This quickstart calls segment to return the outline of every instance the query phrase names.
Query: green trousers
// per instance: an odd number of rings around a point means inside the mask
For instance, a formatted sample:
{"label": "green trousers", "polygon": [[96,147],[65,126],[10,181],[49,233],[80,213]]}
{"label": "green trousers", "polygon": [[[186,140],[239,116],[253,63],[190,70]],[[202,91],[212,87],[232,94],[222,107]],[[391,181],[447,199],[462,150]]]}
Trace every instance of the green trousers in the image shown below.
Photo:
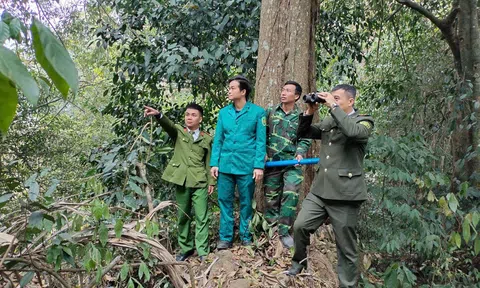
{"label": "green trousers", "polygon": [[[208,212],[208,193],[207,188],[189,188],[177,185],[176,188],[176,199],[178,207],[178,243],[183,254],[194,249],[194,238],[195,240],[195,246],[199,256],[209,255],[208,234],[209,221]],[[195,220],[195,238],[192,237],[191,228],[191,223],[193,216]],[[193,205],[194,216],[191,214]]]}
{"label": "green trousers", "polygon": [[294,224],[294,233],[295,251],[292,261],[302,264],[306,267],[307,247],[310,243],[310,235],[316,231],[325,221],[329,216],[331,221],[335,235],[338,258],[337,272],[339,279],[340,287],[355,287],[358,275],[356,241],[356,233],[355,229],[361,204],[361,201],[348,201],[328,200],[322,199],[310,192],[302,203],[302,207]]}
{"label": "green trousers", "polygon": [[279,234],[282,235],[288,235],[290,229],[295,221],[296,211],[298,200],[298,194],[304,178],[302,173],[302,169],[299,165],[298,167],[279,168],[267,169],[265,172],[264,182],[265,204],[265,218],[270,223],[278,222]]}

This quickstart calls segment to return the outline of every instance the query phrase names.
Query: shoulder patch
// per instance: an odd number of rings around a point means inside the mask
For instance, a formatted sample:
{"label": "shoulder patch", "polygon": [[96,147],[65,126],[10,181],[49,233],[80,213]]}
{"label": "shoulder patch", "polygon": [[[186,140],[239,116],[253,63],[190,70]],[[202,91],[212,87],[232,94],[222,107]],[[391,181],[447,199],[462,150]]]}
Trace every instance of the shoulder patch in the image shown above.
{"label": "shoulder patch", "polygon": [[266,126],[266,118],[264,115],[262,118],[262,125],[265,126]]}
{"label": "shoulder patch", "polygon": [[370,121],[360,121],[359,123],[362,125],[366,126],[369,130],[370,129],[372,128],[372,123],[371,125]]}

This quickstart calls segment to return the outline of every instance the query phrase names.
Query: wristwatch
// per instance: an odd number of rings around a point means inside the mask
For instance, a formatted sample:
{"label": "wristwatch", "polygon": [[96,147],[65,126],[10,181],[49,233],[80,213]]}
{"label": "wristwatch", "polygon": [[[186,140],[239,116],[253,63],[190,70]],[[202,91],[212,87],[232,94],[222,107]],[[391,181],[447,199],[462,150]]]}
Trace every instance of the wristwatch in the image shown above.
{"label": "wristwatch", "polygon": [[332,110],[333,110],[338,107],[340,106],[336,103],[333,103],[330,108]]}

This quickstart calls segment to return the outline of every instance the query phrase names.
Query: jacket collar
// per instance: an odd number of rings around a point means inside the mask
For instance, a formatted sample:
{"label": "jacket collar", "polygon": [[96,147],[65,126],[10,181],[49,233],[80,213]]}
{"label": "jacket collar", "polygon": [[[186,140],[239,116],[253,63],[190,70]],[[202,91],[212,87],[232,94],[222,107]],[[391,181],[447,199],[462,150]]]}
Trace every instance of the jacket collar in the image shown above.
{"label": "jacket collar", "polygon": [[229,107],[228,111],[231,116],[234,117],[239,117],[246,113],[247,113],[250,108],[251,104],[252,105],[250,101],[247,101],[245,105],[240,112],[236,115],[237,113],[235,109],[235,107],[233,103],[230,104]]}
{"label": "jacket collar", "polygon": [[[298,115],[299,114],[301,113],[300,107],[299,107],[296,102],[294,105],[294,108],[290,111],[288,115],[290,115],[294,113]],[[274,107],[274,111],[279,110],[279,109],[283,111],[285,113],[281,107],[282,107],[282,103],[279,104]]]}

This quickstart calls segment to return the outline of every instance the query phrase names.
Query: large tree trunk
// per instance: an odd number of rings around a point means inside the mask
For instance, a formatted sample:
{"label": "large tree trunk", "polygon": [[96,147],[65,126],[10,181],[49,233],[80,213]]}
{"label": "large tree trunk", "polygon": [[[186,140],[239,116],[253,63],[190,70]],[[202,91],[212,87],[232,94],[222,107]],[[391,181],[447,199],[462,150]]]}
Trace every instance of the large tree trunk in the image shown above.
{"label": "large tree trunk", "polygon": [[[476,149],[478,142],[478,126],[470,126],[469,124],[474,122],[471,116],[475,109],[473,101],[480,100],[480,31],[478,27],[478,15],[477,4],[478,0],[458,0],[460,10],[458,17],[458,36],[462,70],[463,73],[459,75],[460,85],[460,94],[471,93],[472,97],[467,97],[463,99],[459,98],[456,106],[457,124],[456,130],[453,136],[454,140],[454,161],[460,165],[455,164],[455,173],[458,179],[462,181],[468,180],[474,173],[478,173],[478,156],[474,157],[469,157],[470,149]],[[474,178],[471,179],[475,185]],[[478,116],[478,107],[476,110]]]}
{"label": "large tree trunk", "polygon": [[[260,24],[259,47],[256,74],[255,103],[263,107],[268,107],[279,103],[282,85],[289,80],[295,80],[300,84],[305,92],[315,91],[315,47],[314,42],[315,28],[318,6],[317,0],[262,0]],[[257,210],[264,211],[264,197],[262,188],[257,188],[255,199],[257,203]],[[308,189],[313,179],[313,167],[308,167],[305,172],[304,188]]]}

